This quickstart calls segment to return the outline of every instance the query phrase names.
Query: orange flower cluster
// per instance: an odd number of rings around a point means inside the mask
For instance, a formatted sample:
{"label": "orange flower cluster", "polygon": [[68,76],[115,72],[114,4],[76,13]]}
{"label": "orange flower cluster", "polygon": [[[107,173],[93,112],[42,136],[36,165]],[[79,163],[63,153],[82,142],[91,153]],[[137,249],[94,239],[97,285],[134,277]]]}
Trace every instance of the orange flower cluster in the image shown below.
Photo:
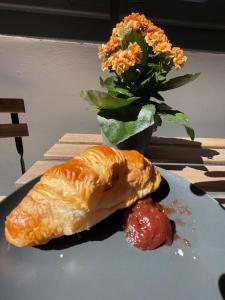
{"label": "orange flower cluster", "polygon": [[128,48],[124,50],[119,50],[111,55],[110,57],[102,61],[102,69],[105,70],[109,68],[110,67],[114,70],[115,70],[118,75],[120,75],[130,68],[130,67],[141,63],[141,49],[139,45],[135,42],[133,43],[129,43]]}
{"label": "orange flower cluster", "polygon": [[174,67],[175,65],[176,69],[180,69],[184,64],[186,62],[187,58],[184,54],[183,50],[177,47],[172,47],[172,45],[169,41],[167,37],[162,29],[154,25],[150,26],[148,31],[145,37],[145,39],[148,45],[152,47],[153,52],[156,54],[163,52],[167,54],[167,56],[173,59]]}
{"label": "orange flower cluster", "polygon": [[153,23],[149,20],[142,14],[141,15],[138,13],[132,13],[132,14],[124,18],[123,25],[128,28],[136,31],[142,35],[145,36],[148,30],[152,25],[153,27]]}
{"label": "orange flower cluster", "polygon": [[110,54],[114,52],[119,48],[121,40],[120,38],[112,36],[109,41],[106,44],[102,44],[99,48],[98,54],[100,58],[102,57],[106,57],[110,55]]}
{"label": "orange flower cluster", "polygon": [[171,45],[168,40],[167,37],[162,29],[154,25],[152,26],[150,26],[145,37],[145,39],[148,45],[152,47],[154,53],[165,52],[167,52],[171,50]]}
{"label": "orange flower cluster", "polygon": [[112,36],[110,37],[114,37],[121,38],[121,30],[125,29],[124,28],[124,23],[122,22],[118,23],[117,23],[115,28],[113,28],[112,32]]}
{"label": "orange flower cluster", "polygon": [[173,47],[169,53],[169,55],[173,60],[174,64],[176,68],[176,69],[180,69],[184,64],[187,60],[187,58],[184,54],[183,50],[181,48],[177,47]]}
{"label": "orange flower cluster", "polygon": [[140,34],[144,37],[146,42],[152,49],[153,53],[157,54],[162,52],[166,54],[168,58],[172,59],[176,69],[180,69],[186,61],[187,59],[184,54],[183,50],[177,47],[173,47],[162,29],[156,26],[142,14],[132,13],[132,14],[124,18],[123,22],[118,23],[112,32],[112,35],[107,43],[100,46],[98,54],[100,58],[103,58],[102,66],[103,70],[108,69],[110,66],[114,70],[120,75],[127,70],[136,63],[140,63],[141,59],[141,50],[136,43],[130,44],[126,50],[120,50],[122,40],[121,36],[121,32],[124,28],[128,28],[134,30]]}

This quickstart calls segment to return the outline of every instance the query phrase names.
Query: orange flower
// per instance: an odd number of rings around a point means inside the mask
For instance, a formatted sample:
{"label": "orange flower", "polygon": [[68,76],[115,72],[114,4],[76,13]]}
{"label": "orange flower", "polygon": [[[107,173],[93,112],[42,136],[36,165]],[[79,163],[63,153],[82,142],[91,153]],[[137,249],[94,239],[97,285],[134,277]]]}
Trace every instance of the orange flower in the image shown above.
{"label": "orange flower", "polygon": [[117,37],[111,37],[109,41],[105,44],[103,44],[99,47],[98,54],[100,58],[103,57],[105,57],[115,51],[120,45],[121,40]]}
{"label": "orange flower", "polygon": [[170,51],[172,46],[164,33],[164,31],[160,28],[154,25],[150,27],[145,37],[147,44],[153,48],[153,52],[157,54],[157,53],[164,52],[168,52]]}
{"label": "orange flower", "polygon": [[153,50],[153,52],[157,54],[157,53],[164,52],[169,52],[171,49],[172,45],[168,42],[164,41],[166,42],[160,42],[154,45]]}
{"label": "orange flower", "polygon": [[139,45],[135,42],[136,43],[131,43],[129,44],[127,49],[123,50],[119,50],[111,55],[109,58],[104,60],[102,64],[102,69],[105,70],[109,68],[111,66],[113,70],[115,70],[118,75],[120,75],[130,68],[130,67],[141,63],[141,49]]}
{"label": "orange flower", "polygon": [[124,26],[123,22],[119,22],[121,23],[117,23],[115,28],[113,28],[112,33],[112,37],[119,37],[120,38],[121,31],[124,27]]}
{"label": "orange flower", "polygon": [[99,58],[105,57],[107,55],[108,51],[108,49],[107,44],[101,44],[103,45],[99,46],[98,50],[98,54]]}
{"label": "orange flower", "polygon": [[145,37],[145,39],[148,44],[148,45],[153,47],[156,43],[160,42],[164,42],[168,40],[167,39],[166,35],[165,35],[163,30],[158,27],[154,25],[150,27]]}
{"label": "orange flower", "polygon": [[124,18],[124,22],[123,23],[125,27],[135,30],[139,32],[143,35],[145,35],[148,29],[153,23],[149,20],[142,14],[137,13],[133,13],[128,16]]}
{"label": "orange flower", "polygon": [[101,66],[102,70],[104,71],[108,69],[112,66],[112,56],[108,58],[107,58],[102,61]]}
{"label": "orange flower", "polygon": [[176,69],[181,69],[181,68],[184,64],[186,62],[187,58],[184,54],[183,50],[181,48],[177,47],[173,47],[170,52],[169,54],[169,58],[170,56],[173,60],[173,64],[174,63]]}

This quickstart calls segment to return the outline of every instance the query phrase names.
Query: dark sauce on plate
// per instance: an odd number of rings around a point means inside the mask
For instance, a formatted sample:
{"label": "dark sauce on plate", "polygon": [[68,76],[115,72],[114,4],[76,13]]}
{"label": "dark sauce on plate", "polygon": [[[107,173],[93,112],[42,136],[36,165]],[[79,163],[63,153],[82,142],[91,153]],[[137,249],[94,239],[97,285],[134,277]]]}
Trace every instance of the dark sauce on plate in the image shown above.
{"label": "dark sauce on plate", "polygon": [[170,221],[166,214],[165,214],[161,205],[157,203],[153,202],[151,198],[148,198],[137,201],[134,206],[130,209],[125,218],[125,223],[124,230],[126,238],[129,244],[133,246],[142,250],[152,250],[164,244],[171,245],[173,240],[173,232]]}

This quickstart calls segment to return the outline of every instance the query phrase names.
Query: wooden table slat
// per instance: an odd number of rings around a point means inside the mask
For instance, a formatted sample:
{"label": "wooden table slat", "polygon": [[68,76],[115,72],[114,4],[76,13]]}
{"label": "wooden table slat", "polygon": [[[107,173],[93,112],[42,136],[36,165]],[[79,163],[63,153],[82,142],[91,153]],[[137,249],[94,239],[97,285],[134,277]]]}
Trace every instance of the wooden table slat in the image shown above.
{"label": "wooden table slat", "polygon": [[64,135],[59,139],[59,143],[66,144],[102,144],[102,140],[101,135],[97,134],[78,134],[68,133]]}
{"label": "wooden table slat", "polygon": [[[183,137],[167,138],[169,137],[157,137],[153,136],[151,140],[151,144],[154,145],[168,145],[166,146],[172,145],[173,147],[178,146],[204,148],[225,149],[225,137],[224,139],[218,138],[196,138],[195,141],[191,141],[190,139]],[[102,140],[101,135],[97,134],[85,134],[69,133],[68,132],[59,139],[59,143],[66,144],[101,144]]]}
{"label": "wooden table slat", "polygon": [[21,177],[16,180],[15,184],[17,188],[22,186],[23,185],[36,177],[41,175],[46,171],[53,166],[57,164],[59,164],[63,161],[56,160],[58,161],[50,160],[52,161],[36,161]]}
{"label": "wooden table slat", "polygon": [[88,145],[88,146],[84,144],[55,144],[44,154],[44,158],[49,160],[53,159],[58,160],[66,160],[71,159],[76,155],[83,151],[84,150],[88,147],[95,146],[92,144]]}
{"label": "wooden table slat", "polygon": [[[179,147],[179,151],[171,146],[169,147],[157,145],[151,145],[146,155],[148,157],[154,162],[169,163],[199,164],[206,164],[225,165],[225,149],[207,149],[195,148]],[[72,158],[76,155],[88,147],[84,144],[75,145],[77,144],[55,144],[44,154],[44,158],[48,160],[57,159],[63,160],[67,160]]]}

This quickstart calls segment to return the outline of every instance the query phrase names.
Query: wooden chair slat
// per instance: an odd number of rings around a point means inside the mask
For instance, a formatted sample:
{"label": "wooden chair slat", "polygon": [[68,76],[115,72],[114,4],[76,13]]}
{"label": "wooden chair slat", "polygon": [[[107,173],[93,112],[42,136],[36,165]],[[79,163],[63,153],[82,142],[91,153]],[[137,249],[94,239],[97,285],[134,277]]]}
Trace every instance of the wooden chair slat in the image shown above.
{"label": "wooden chair slat", "polygon": [[24,113],[25,111],[24,100],[22,99],[6,99],[0,98],[0,112],[3,113]]}
{"label": "wooden chair slat", "polygon": [[0,124],[0,138],[17,137],[21,137],[30,135],[29,134],[27,124],[23,123],[19,123],[21,124]]}
{"label": "wooden chair slat", "polygon": [[[204,148],[225,149],[225,139],[217,138],[196,138],[195,141],[192,141],[187,138],[181,137],[170,138],[164,137],[157,137],[153,136],[151,140],[151,144],[154,145],[165,145],[174,147],[177,146],[181,146],[199,148]],[[70,133],[66,133],[59,139],[59,143],[66,144],[100,144],[102,143],[102,139],[100,134],[84,134]]]}
{"label": "wooden chair slat", "polygon": [[[172,163],[195,164],[204,164],[225,165],[225,149],[206,149],[198,148],[178,147],[180,148],[169,146],[169,147],[158,145],[151,145],[146,155],[148,157],[154,162],[167,163]],[[93,145],[77,144],[54,144],[44,155],[45,159],[50,160],[54,159],[67,160],[72,158],[79,153],[88,147]]]}

